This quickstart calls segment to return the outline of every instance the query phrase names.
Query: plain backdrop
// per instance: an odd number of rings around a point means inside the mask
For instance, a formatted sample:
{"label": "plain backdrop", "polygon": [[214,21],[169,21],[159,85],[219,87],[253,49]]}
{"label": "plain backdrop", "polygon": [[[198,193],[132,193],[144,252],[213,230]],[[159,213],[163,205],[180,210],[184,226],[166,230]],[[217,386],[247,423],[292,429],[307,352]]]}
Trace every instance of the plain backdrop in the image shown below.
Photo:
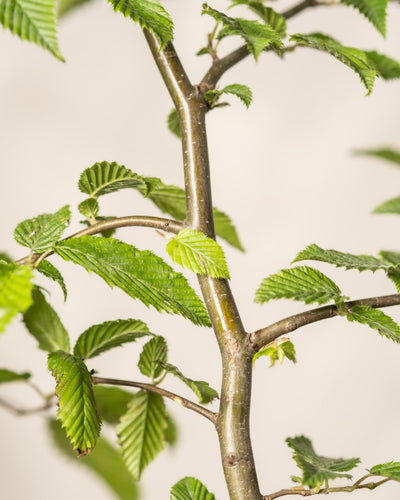
{"label": "plain backdrop", "polygon": [[[375,254],[382,249],[399,249],[399,217],[371,215],[374,206],[400,193],[400,172],[386,163],[352,154],[355,149],[389,145],[400,148],[399,82],[377,81],[372,95],[368,97],[356,74],[327,54],[301,48],[282,59],[265,53],[256,64],[250,57],[226,74],[219,86],[238,82],[250,86],[255,96],[249,111],[229,96],[230,105],[207,115],[214,205],[232,216],[247,252],[242,253],[223,244],[230,266],[232,287],[248,332],[305,309],[305,305],[280,300],[263,306],[253,303],[254,292],[264,277],[288,266],[297,253],[311,243],[348,252]],[[12,231],[18,222],[41,213],[52,213],[67,203],[74,209],[70,233],[80,228],[77,204],[85,198],[76,187],[81,171],[99,161],[115,161],[140,174],[158,176],[167,184],[183,185],[180,143],[166,128],[166,117],[172,105],[137,25],[113,12],[109,3],[98,0],[64,18],[59,29],[60,49],[66,60],[65,65],[40,48],[22,41],[8,32],[0,31],[0,152],[1,162],[0,207],[1,249],[18,259],[27,253],[13,241]],[[312,439],[318,453],[329,456],[362,457],[362,466],[355,473],[355,479],[376,463],[400,459],[400,347],[380,337],[376,331],[337,318],[303,328],[290,336],[297,349],[298,362],[270,368],[267,359],[256,362],[252,414],[252,434],[262,493],[266,494],[291,485],[290,475],[299,473],[284,438],[304,434]],[[70,296],[65,304],[58,286],[39,280],[51,292],[53,304],[74,340],[90,325],[107,320],[132,317],[145,320],[152,331],[169,339],[170,360],[192,379],[205,379],[218,390],[220,383],[220,365],[217,344],[210,330],[193,326],[185,320],[150,310],[81,269],[53,256],[52,261],[64,273]],[[84,499],[111,500],[115,497],[87,469],[67,460],[52,448],[44,416],[16,417],[0,407],[0,492],[3,500],[54,500]],[[227,500],[216,436],[209,422],[169,401],[166,406],[180,426],[177,447],[163,452],[143,474],[143,500],[169,499],[169,488],[184,475],[199,477],[219,500]],[[289,22],[289,33],[319,31],[332,35],[346,45],[378,50],[400,59],[400,7],[390,6],[386,41],[359,13],[345,6],[310,9]],[[169,0],[164,3],[175,21],[175,45],[193,83],[197,83],[210,65],[208,56],[196,57],[214,23],[208,16],[200,16],[202,1]],[[1,338],[0,367],[33,372],[33,380],[45,391],[51,391],[54,383],[46,368],[46,354],[36,348],[36,342],[17,319]],[[345,272],[327,265],[316,265],[336,281],[346,295],[355,298],[394,293],[394,285],[381,273]],[[136,367],[141,342],[109,352],[89,363],[101,376],[143,381]],[[102,213],[121,216],[159,213],[133,190],[103,197]],[[165,241],[151,229],[120,229],[118,237],[143,249],[149,248],[166,258]],[[34,407],[41,402],[27,387],[1,387],[0,396],[21,407]],[[364,490],[353,494],[353,498],[399,499],[400,485],[391,483],[372,493]],[[180,383],[166,378],[164,387],[191,396]],[[220,45],[222,55],[242,42],[233,39]],[[210,5],[223,10],[229,2],[216,0]],[[385,312],[400,320],[400,312],[393,307]],[[279,11],[291,4],[283,2],[275,5]],[[349,498],[343,493],[335,495],[338,500]],[[45,415],[54,417],[55,409]]]}

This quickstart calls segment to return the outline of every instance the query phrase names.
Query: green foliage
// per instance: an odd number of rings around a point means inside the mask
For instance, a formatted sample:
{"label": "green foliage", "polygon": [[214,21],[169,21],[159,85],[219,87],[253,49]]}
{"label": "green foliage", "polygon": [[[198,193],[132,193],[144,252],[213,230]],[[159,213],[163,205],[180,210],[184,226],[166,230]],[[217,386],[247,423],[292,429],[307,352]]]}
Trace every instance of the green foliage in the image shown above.
{"label": "green foliage", "polygon": [[253,365],[257,359],[262,356],[270,357],[270,365],[271,367],[275,365],[275,362],[279,360],[280,364],[282,364],[285,358],[286,358],[295,363],[296,361],[296,353],[295,348],[292,342],[287,339],[277,339],[256,353],[253,358]]}
{"label": "green foliage", "polygon": [[140,320],[130,319],[125,320],[119,319],[120,320],[109,321],[99,324],[93,325],[82,333],[78,339],[74,347],[74,355],[80,358],[85,359],[92,358],[100,354],[113,348],[129,342],[133,342],[140,338],[149,334],[149,330],[146,324]]}
{"label": "green foliage", "polygon": [[60,18],[68,14],[73,10],[78,7],[84,4],[88,3],[93,0],[57,0],[56,3],[56,7],[57,13]]}
{"label": "green foliage", "polygon": [[95,397],[97,410],[102,420],[110,424],[117,424],[122,416],[127,412],[129,402],[132,400],[133,394],[118,387],[110,387],[98,385],[94,385],[93,389]]}
{"label": "green foliage", "polygon": [[152,306],[159,311],[165,311],[172,314],[179,314],[189,319],[194,323],[205,326],[210,326],[208,315],[202,302],[182,275],[173,271],[161,258],[148,251],[141,251],[133,246],[111,238],[100,238],[92,236],[84,236],[60,242],[54,251],[66,260],[70,260],[82,266],[88,271],[94,272],[104,279],[111,287],[116,286],[120,288],[133,298],[139,299],[147,306]]}
{"label": "green foliage", "polygon": [[173,23],[168,13],[157,0],[109,0],[115,11],[121,12],[125,17],[129,17],[135,22],[139,23],[140,26],[147,29],[156,35],[160,43],[161,49],[173,38]]}
{"label": "green foliage", "polygon": [[[100,437],[94,450],[87,456],[82,457],[79,461],[75,460],[74,461],[86,467],[97,475],[110,489],[116,496],[119,500],[135,500],[139,498],[137,485],[126,467],[118,450],[109,441],[102,437]],[[49,432],[56,447],[63,455],[70,459],[74,459],[75,457],[60,425],[56,420],[50,419],[48,423]]]}
{"label": "green foliage", "polygon": [[367,471],[374,475],[386,477],[396,481],[400,481],[400,462],[392,462],[376,465]]}
{"label": "green foliage", "polygon": [[276,12],[273,8],[265,6],[261,1],[257,0],[233,0],[232,6],[241,5],[246,5],[262,19],[264,23],[271,27],[280,37],[285,38],[286,36],[286,29],[287,27],[285,18],[280,14]]}
{"label": "green foliage", "polygon": [[64,296],[64,300],[68,299],[67,298],[67,291],[64,279],[63,277],[57,268],[47,260],[43,260],[35,267],[38,271],[48,278],[56,282],[61,288]]}
{"label": "green foliage", "polygon": [[96,198],[88,198],[79,204],[78,209],[81,214],[92,222],[96,221],[96,219],[99,213],[99,206],[98,202]]}
{"label": "green foliage", "polygon": [[347,314],[348,321],[356,321],[360,323],[365,324],[378,331],[383,336],[397,343],[400,343],[400,326],[395,321],[380,310],[372,308],[368,306],[353,306]]}
{"label": "green foliage", "polygon": [[229,279],[229,273],[224,253],[218,243],[201,232],[186,228],[168,242],[166,249],[173,261],[181,266],[201,275],[207,275],[216,278],[225,278]]}
{"label": "green foliage", "polygon": [[63,207],[54,214],[41,214],[34,218],[25,220],[17,225],[14,232],[14,238],[22,246],[30,248],[31,252],[40,253],[52,248],[59,239],[67,226],[71,215],[69,205]]}
{"label": "green foliage", "polygon": [[299,436],[292,438],[286,438],[287,445],[293,450],[293,457],[297,464],[303,473],[301,483],[310,488],[320,488],[323,484],[331,479],[340,478],[351,478],[351,474],[342,474],[357,466],[360,461],[359,458],[346,459],[338,458],[329,458],[316,454],[310,440],[304,436]]}
{"label": "green foliage", "polygon": [[13,371],[11,371],[7,369],[0,369],[0,384],[2,383],[17,382],[26,382],[31,376],[31,374],[27,372],[21,373],[17,373]]}
{"label": "green foliage", "polygon": [[55,0],[23,0],[0,0],[0,23],[14,34],[18,35],[23,40],[27,40],[41,46],[52,53],[56,57],[63,62],[64,60],[59,51],[57,39],[57,30],[55,12]]}
{"label": "green foliage", "polygon": [[170,500],[216,500],[214,495],[208,491],[206,487],[198,480],[192,477],[185,477],[178,482],[172,487],[170,496]]}
{"label": "green foliage", "polygon": [[178,114],[176,109],[174,107],[170,112],[167,118],[167,124],[168,128],[174,135],[180,139],[181,137],[181,133]]}
{"label": "green foliage", "polygon": [[323,304],[333,300],[338,301],[341,297],[341,292],[337,285],[321,272],[316,269],[305,266],[301,266],[295,268],[282,270],[264,279],[256,292],[255,301],[259,303],[265,303],[272,299],[287,298],[305,302],[307,304],[314,303]]}
{"label": "green foliage", "polygon": [[100,432],[100,428],[101,422],[96,409],[95,398],[93,391],[91,375],[82,360],[74,356],[61,351],[57,351],[49,354],[48,359],[48,368],[52,373],[56,380],[56,393],[59,399],[59,408],[57,414],[57,419],[61,421],[62,426],[65,430],[70,441],[79,456],[88,454],[95,445]]}
{"label": "green foliage", "polygon": [[386,148],[371,149],[367,149],[357,150],[356,154],[366,155],[383,159],[395,164],[395,165],[400,166],[400,151],[390,148],[386,147]]}
{"label": "green foliage", "polygon": [[139,361],[138,366],[142,374],[151,378],[153,382],[163,375],[164,371],[163,362],[167,361],[168,349],[165,339],[161,336],[155,336],[144,345]]}
{"label": "green foliage", "polygon": [[27,266],[17,266],[11,263],[10,264],[0,261],[0,332],[4,331],[7,325],[18,313],[26,311],[32,302],[32,283],[33,273],[31,267]]}
{"label": "green foliage", "polygon": [[140,391],[133,396],[128,411],[122,418],[117,428],[121,450],[124,461],[129,470],[135,479],[139,479],[144,469],[163,449],[165,445],[165,433],[168,425],[167,416],[163,400],[160,395],[144,391]]}
{"label": "green foliage", "polygon": [[206,100],[209,104],[211,108],[216,106],[220,96],[224,94],[229,94],[234,95],[240,99],[247,108],[250,106],[252,99],[252,92],[250,88],[244,85],[240,84],[233,84],[226,86],[220,90],[210,90],[205,93],[204,96]]}
{"label": "green foliage", "polygon": [[353,6],[355,8],[368,19],[383,36],[387,35],[386,34],[386,13],[389,0],[341,0],[342,3],[349,6]]}
{"label": "green foliage", "polygon": [[376,69],[380,76],[385,80],[389,80],[393,79],[400,78],[400,63],[397,61],[385,55],[378,53],[375,51],[366,51],[369,63]]}
{"label": "green foliage", "polygon": [[296,34],[291,36],[290,40],[295,42],[300,45],[327,52],[357,73],[368,91],[367,95],[370,94],[373,88],[375,78],[378,74],[374,65],[370,62],[366,53],[358,48],[348,47],[342,45],[331,37],[318,33],[312,33],[307,35],[303,34]]}
{"label": "green foliage", "polygon": [[373,213],[378,214],[400,214],[400,196],[393,198],[384,202],[376,207],[373,211]]}

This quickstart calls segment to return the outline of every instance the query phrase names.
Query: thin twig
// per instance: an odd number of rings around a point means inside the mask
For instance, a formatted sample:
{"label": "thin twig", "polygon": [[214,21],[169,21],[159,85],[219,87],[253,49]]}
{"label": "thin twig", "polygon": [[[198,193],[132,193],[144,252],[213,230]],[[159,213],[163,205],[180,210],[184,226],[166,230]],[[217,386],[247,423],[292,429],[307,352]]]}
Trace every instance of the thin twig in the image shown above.
{"label": "thin twig", "polygon": [[314,7],[322,5],[318,0],[304,0],[290,8],[280,14],[286,19],[288,19],[311,7]]}
{"label": "thin twig", "polygon": [[217,418],[217,414],[185,398],[154,385],[145,383],[100,377],[94,376],[92,379],[94,384],[102,384],[134,387],[158,394],[174,401],[182,406],[195,412],[206,418],[215,424]]}
{"label": "thin twig", "polygon": [[0,407],[2,407],[15,414],[21,416],[25,415],[29,415],[42,412],[48,409],[52,406],[52,402],[50,397],[47,402],[44,404],[38,407],[32,408],[19,408],[10,403],[2,398],[0,398]]}

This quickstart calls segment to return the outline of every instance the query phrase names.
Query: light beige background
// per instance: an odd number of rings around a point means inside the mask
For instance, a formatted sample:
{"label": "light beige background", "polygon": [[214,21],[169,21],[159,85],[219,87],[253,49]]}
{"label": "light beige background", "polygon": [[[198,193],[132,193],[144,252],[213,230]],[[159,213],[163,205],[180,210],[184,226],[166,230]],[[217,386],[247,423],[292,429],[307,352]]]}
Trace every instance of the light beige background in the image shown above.
{"label": "light beige background", "polygon": [[[400,147],[399,83],[377,82],[374,93],[368,98],[356,75],[328,55],[303,48],[281,60],[269,53],[256,64],[250,58],[226,75],[220,84],[243,83],[252,87],[255,101],[248,111],[232,98],[232,106],[209,113],[208,121],[214,204],[231,215],[247,249],[246,255],[224,245],[230,265],[233,289],[247,329],[254,330],[303,309],[298,303],[279,301],[262,307],[253,303],[253,295],[262,278],[285,267],[309,243],[355,253],[375,253],[381,249],[400,249],[398,217],[369,215],[376,204],[400,193],[400,171],[382,163],[350,154],[354,148],[388,145]],[[106,1],[96,2],[69,16],[60,27],[60,48],[68,63],[62,64],[42,50],[0,31],[0,142],[1,160],[0,205],[1,248],[17,258],[25,253],[12,239],[12,230],[19,221],[43,212],[53,212],[69,202],[74,209],[72,231],[80,226],[76,206],[83,198],[76,186],[81,170],[100,160],[116,161],[137,172],[161,177],[166,183],[182,184],[180,145],[164,126],[171,105],[138,27],[114,12]],[[255,455],[263,494],[291,485],[288,475],[298,473],[284,439],[303,433],[313,439],[318,453],[334,456],[361,456],[365,467],[400,457],[400,348],[366,327],[349,324],[345,319],[334,319],[302,329],[290,336],[297,348],[298,363],[268,368],[268,362],[258,361],[255,371],[252,422]],[[212,333],[178,318],[152,312],[82,270],[53,258],[53,262],[64,272],[70,295],[65,305],[58,287],[46,284],[53,296],[53,303],[74,339],[92,323],[119,318],[143,318],[154,332],[167,336],[171,360],[193,379],[205,378],[217,389],[221,380],[218,353]],[[95,499],[110,500],[114,497],[86,470],[69,462],[52,449],[42,416],[16,418],[0,408],[0,480],[2,500]],[[167,406],[180,425],[179,445],[173,450],[164,452],[143,475],[143,499],[169,499],[169,487],[186,474],[199,477],[220,500],[227,499],[218,453],[217,439],[208,421],[169,402]],[[386,42],[358,13],[346,7],[320,8],[301,15],[289,24],[290,33],[320,31],[336,36],[344,44],[383,51],[400,59],[400,9],[391,5]],[[175,20],[177,48],[193,82],[197,82],[207,69],[209,59],[194,57],[213,21],[199,15],[202,2],[171,0],[165,3]],[[16,320],[1,339],[0,366],[34,372],[34,380],[47,392],[53,385],[45,366],[46,356]],[[381,274],[347,272],[318,265],[353,298],[394,292],[394,287]],[[102,376],[141,379],[135,366],[140,345],[134,345],[105,354],[90,363]],[[103,198],[103,212],[118,215],[156,213],[152,206],[130,191]],[[121,229],[118,236],[142,248],[150,248],[165,256],[164,241],[150,229]],[[40,402],[25,388],[3,388],[0,395],[25,408]],[[373,493],[359,491],[351,498],[399,499],[400,485],[390,484]],[[178,382],[165,380],[165,387],[187,394]],[[228,3],[222,0],[211,3],[215,8],[224,8]],[[387,312],[400,320],[400,312],[394,308]],[[345,493],[334,496],[339,500],[348,498]]]}

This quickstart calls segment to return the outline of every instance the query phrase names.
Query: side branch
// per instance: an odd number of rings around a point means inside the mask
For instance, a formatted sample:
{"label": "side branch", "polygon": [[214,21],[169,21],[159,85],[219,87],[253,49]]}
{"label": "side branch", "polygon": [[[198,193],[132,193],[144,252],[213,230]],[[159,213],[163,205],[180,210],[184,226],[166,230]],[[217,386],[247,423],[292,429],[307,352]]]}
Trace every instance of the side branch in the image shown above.
{"label": "side branch", "polygon": [[187,399],[166,390],[154,385],[130,381],[116,379],[97,377],[92,377],[93,384],[102,384],[133,387],[138,388],[155,393],[172,400],[180,405],[197,413],[206,418],[215,424],[217,418],[217,414]]}
{"label": "side branch", "polygon": [[[258,351],[266,345],[283,335],[287,334],[303,326],[322,320],[334,317],[339,315],[339,311],[336,305],[328,305],[291,316],[283,319],[266,327],[250,333],[250,341],[254,349]],[[350,309],[355,306],[368,306],[374,308],[382,308],[396,305],[400,305],[400,294],[392,294],[394,295],[381,296],[345,302],[344,305],[346,309]]]}

